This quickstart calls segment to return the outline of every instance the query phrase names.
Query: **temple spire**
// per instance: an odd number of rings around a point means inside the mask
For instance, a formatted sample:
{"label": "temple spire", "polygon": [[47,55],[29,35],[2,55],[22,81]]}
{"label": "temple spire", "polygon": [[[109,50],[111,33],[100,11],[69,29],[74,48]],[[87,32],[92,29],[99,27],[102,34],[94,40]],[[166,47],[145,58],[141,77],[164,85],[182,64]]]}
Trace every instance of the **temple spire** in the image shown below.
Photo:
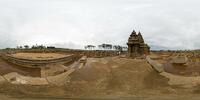
{"label": "temple spire", "polygon": [[142,36],[140,31],[139,30],[138,35],[141,35]]}
{"label": "temple spire", "polygon": [[140,31],[139,31],[138,35],[139,37],[139,41],[142,43],[144,43],[144,40],[142,35]]}
{"label": "temple spire", "polygon": [[135,30],[134,29],[131,35],[131,36],[136,35],[137,35]]}

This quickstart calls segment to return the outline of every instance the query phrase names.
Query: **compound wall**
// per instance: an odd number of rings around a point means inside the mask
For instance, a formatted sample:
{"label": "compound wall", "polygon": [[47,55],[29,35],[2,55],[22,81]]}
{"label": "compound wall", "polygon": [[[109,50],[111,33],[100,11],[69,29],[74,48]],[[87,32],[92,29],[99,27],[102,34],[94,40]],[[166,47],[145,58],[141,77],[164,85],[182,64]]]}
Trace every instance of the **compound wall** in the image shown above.
{"label": "compound wall", "polygon": [[120,54],[116,51],[112,50],[87,50],[71,49],[61,49],[55,48],[57,49],[17,49],[3,50],[7,53],[11,53],[22,52],[26,53],[24,52],[31,53],[40,53],[44,52],[49,53],[57,53],[70,54],[74,54],[76,58],[77,57],[80,58],[81,56],[94,57],[110,57],[119,55]]}

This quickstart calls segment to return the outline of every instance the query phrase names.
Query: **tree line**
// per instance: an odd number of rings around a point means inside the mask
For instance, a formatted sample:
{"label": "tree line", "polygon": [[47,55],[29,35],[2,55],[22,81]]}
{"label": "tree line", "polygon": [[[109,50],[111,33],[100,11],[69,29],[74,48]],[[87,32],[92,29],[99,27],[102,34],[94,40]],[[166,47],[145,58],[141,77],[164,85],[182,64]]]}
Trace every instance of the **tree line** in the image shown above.
{"label": "tree line", "polygon": [[[105,44],[97,45],[98,46],[92,45],[88,45],[84,46],[84,49],[87,50],[98,50],[96,49],[101,50],[110,50],[123,51],[127,51],[128,47],[124,46],[117,45],[107,44],[103,43]],[[57,47],[51,46],[37,45],[38,44],[30,46],[29,45],[19,46],[17,46],[17,49],[54,49]]]}
{"label": "tree line", "polygon": [[93,50],[97,49],[102,50],[114,50],[121,51],[125,51],[129,48],[127,47],[118,45],[106,44],[102,44],[97,46],[91,45],[86,45],[84,48],[87,50]]}
{"label": "tree line", "polygon": [[53,46],[49,46],[39,45],[35,44],[37,45],[28,46],[30,45],[18,46],[17,45],[17,49],[55,49],[55,47]]}

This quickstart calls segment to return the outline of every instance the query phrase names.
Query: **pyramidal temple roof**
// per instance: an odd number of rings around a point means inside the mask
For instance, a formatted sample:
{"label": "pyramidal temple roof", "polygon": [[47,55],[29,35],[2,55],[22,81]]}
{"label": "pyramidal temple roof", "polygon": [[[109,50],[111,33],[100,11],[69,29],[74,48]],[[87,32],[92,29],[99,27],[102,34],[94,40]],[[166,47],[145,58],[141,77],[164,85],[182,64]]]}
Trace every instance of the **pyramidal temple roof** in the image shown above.
{"label": "pyramidal temple roof", "polygon": [[132,36],[137,35],[136,31],[134,29],[131,35]]}
{"label": "pyramidal temple roof", "polygon": [[140,31],[139,30],[138,35],[134,29],[130,36],[128,41],[130,42],[128,43],[144,43],[144,40],[142,35]]}

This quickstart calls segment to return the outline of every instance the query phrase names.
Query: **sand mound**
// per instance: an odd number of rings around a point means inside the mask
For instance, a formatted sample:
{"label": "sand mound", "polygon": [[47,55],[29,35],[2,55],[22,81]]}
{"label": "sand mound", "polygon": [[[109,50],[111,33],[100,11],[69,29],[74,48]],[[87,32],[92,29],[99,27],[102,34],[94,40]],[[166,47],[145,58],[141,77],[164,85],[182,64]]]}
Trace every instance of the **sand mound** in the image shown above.
{"label": "sand mound", "polygon": [[167,93],[170,94],[174,94],[173,89],[171,89],[167,83],[168,79],[164,78],[154,71],[151,67],[145,60],[128,59],[124,58],[113,57],[109,58],[88,58],[86,65],[72,73],[70,76],[70,82],[64,86],[59,87],[51,86],[43,86],[39,87],[31,86],[16,86],[4,84],[4,85],[0,87],[0,92],[8,94],[12,94],[12,96],[17,96],[21,95],[25,96],[44,97],[42,96],[49,97],[60,97],[64,98],[73,97],[93,97],[97,98],[102,97],[107,97],[111,98],[120,97],[145,96],[158,95],[163,95]]}
{"label": "sand mound", "polygon": [[102,58],[100,59],[90,58],[87,63],[86,66],[72,74],[71,77],[71,82],[68,86],[68,91],[70,91],[74,93],[72,94],[81,95],[91,96],[98,95],[116,95],[121,96],[137,94],[138,93],[144,91],[145,88],[150,89],[162,87],[166,87],[168,86],[167,81],[167,79],[163,77],[158,75],[145,60],[126,59],[124,58]]}

